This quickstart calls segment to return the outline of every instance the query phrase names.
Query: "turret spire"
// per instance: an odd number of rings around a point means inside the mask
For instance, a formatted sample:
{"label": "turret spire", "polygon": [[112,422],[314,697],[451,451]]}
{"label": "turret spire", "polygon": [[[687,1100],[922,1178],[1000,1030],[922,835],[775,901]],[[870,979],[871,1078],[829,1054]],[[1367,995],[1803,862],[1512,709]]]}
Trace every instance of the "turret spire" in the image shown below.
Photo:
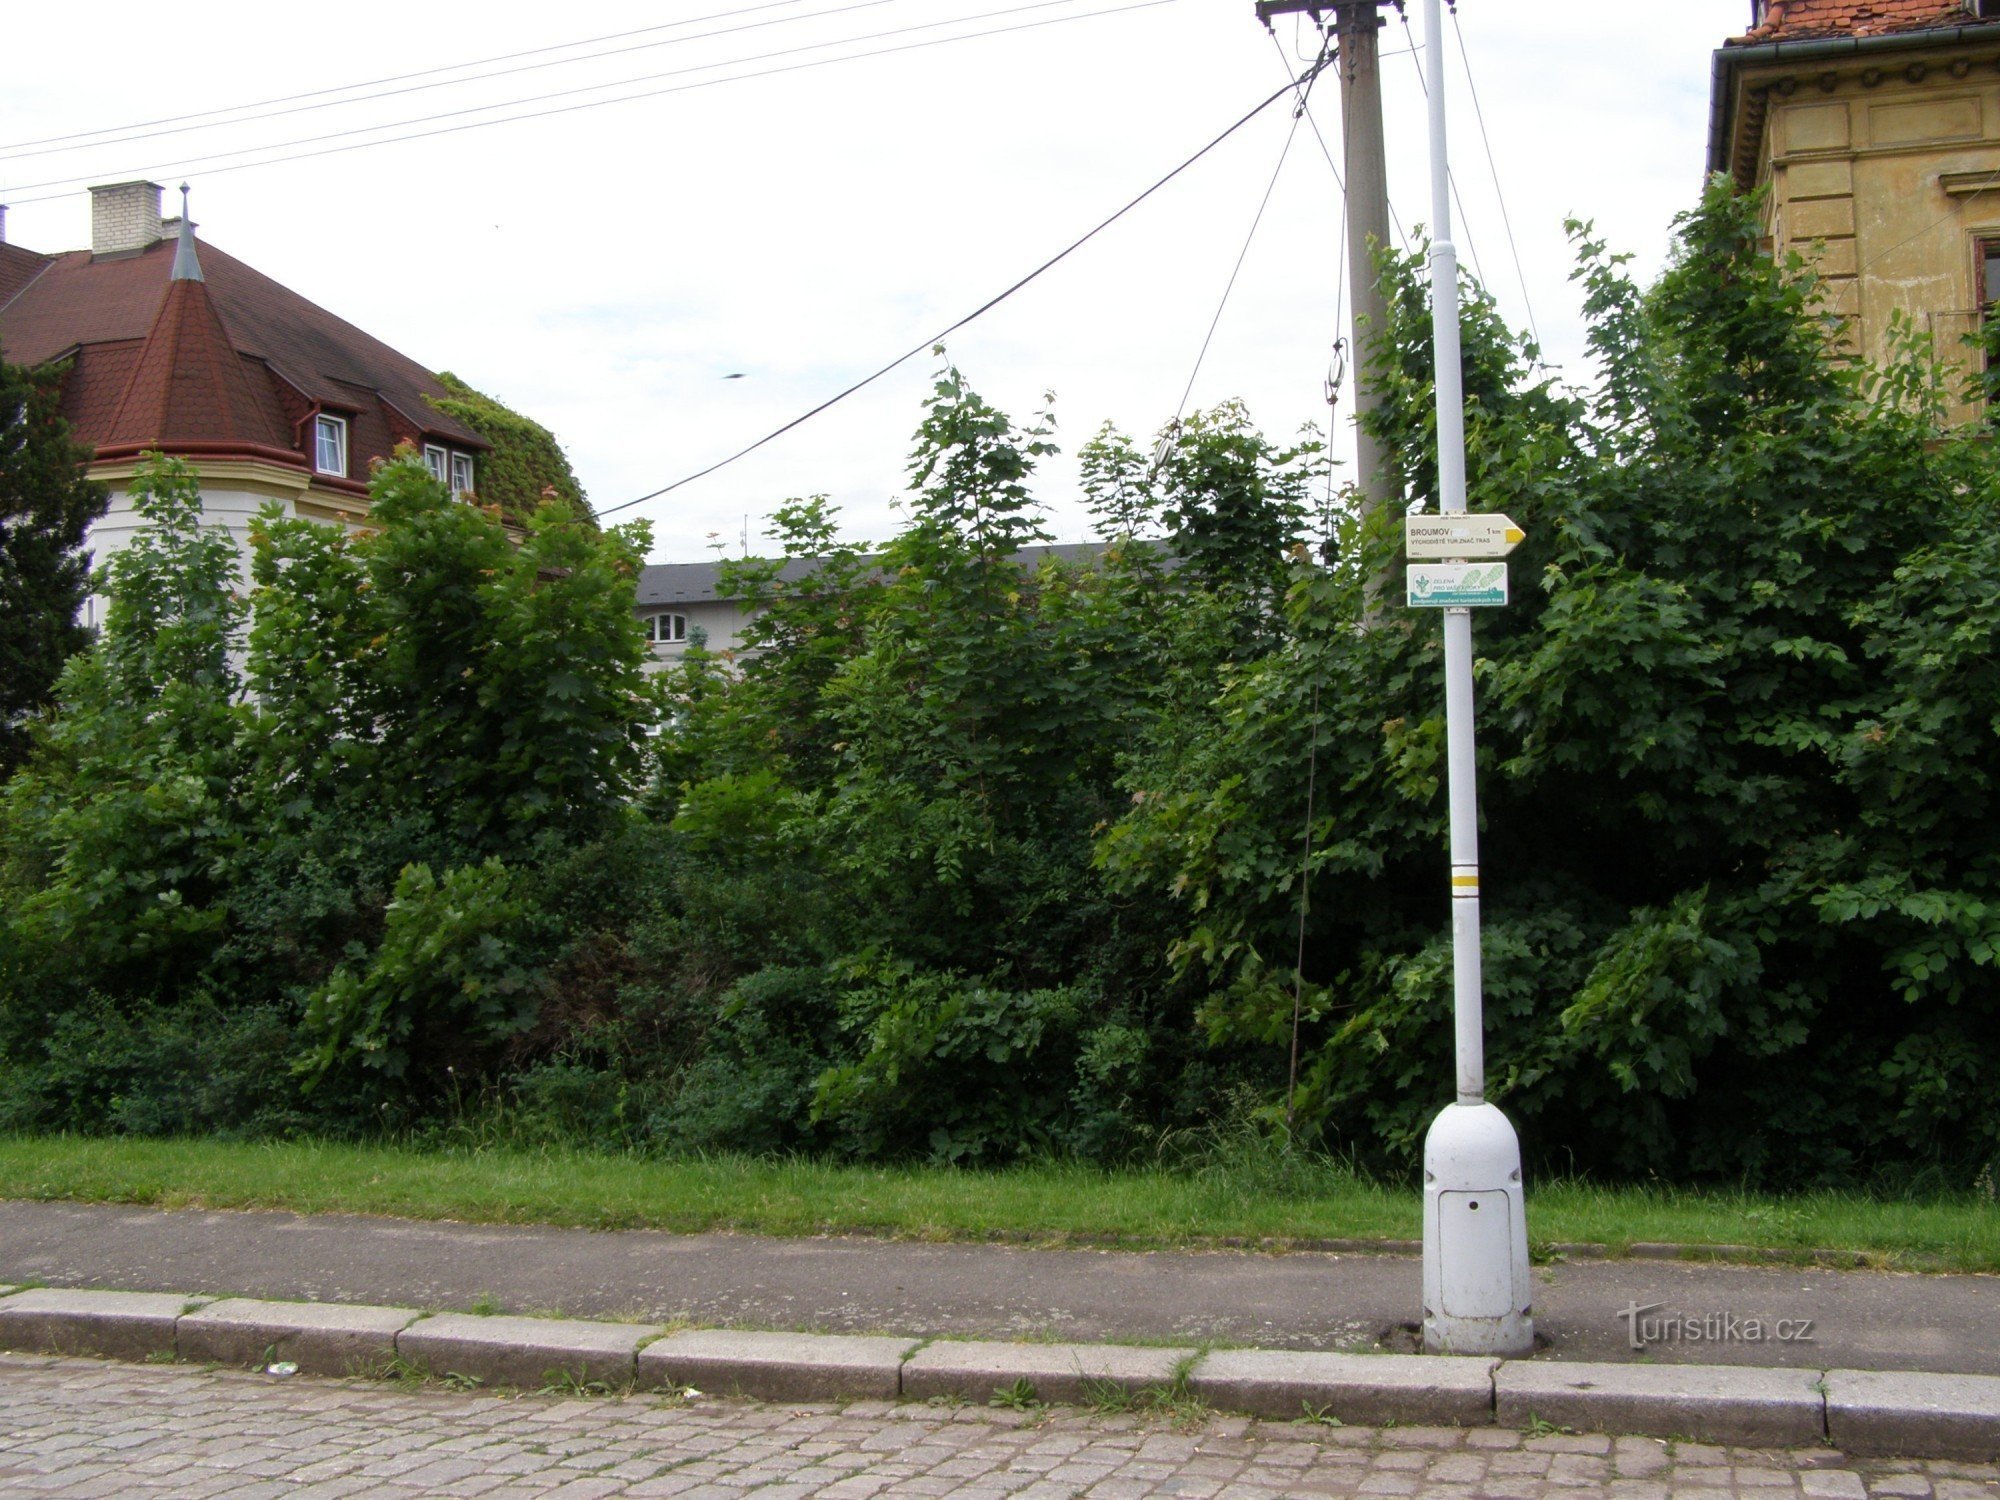
{"label": "turret spire", "polygon": [[198,260],[193,230],[194,226],[189,213],[189,185],[183,182],[180,189],[183,200],[177,243],[169,280],[203,282],[204,277]]}

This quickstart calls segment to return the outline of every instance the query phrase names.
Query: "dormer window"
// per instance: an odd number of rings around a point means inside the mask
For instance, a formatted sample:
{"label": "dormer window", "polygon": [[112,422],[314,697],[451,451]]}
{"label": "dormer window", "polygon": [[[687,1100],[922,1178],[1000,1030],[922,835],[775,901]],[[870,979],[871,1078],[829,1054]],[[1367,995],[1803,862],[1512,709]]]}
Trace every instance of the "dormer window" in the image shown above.
{"label": "dormer window", "polygon": [[687,636],[687,622],[685,616],[674,613],[661,613],[648,616],[645,621],[646,639],[654,644],[670,644],[685,643]]}
{"label": "dormer window", "polygon": [[1964,8],[1967,14],[1978,19],[2000,19],[2000,0],[1964,0]]}
{"label": "dormer window", "polygon": [[320,413],[315,420],[315,469],[321,473],[345,477],[347,473],[348,431],[345,418]]}
{"label": "dormer window", "polygon": [[431,476],[442,484],[448,482],[450,458],[448,450],[438,445],[426,444],[424,448],[424,459]]}
{"label": "dormer window", "polygon": [[455,495],[463,496],[472,493],[474,489],[474,464],[471,456],[463,453],[452,453],[451,458],[451,474],[450,485]]}

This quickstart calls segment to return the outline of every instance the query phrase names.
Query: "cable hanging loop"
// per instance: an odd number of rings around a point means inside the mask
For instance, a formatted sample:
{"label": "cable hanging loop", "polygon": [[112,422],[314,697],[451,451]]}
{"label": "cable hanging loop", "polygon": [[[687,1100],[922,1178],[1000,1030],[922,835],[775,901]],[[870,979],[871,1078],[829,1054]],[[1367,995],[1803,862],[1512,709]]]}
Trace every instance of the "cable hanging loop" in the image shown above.
{"label": "cable hanging loop", "polygon": [[1318,64],[1265,98],[1204,146],[1068,246],[972,312],[805,413],[727,457],[681,479],[646,494],[598,511],[600,517],[632,508],[700,480],[766,446],[888,374],[928,348],[932,348],[1041,277],[1188,171],[1288,94],[1318,76],[1325,64]]}

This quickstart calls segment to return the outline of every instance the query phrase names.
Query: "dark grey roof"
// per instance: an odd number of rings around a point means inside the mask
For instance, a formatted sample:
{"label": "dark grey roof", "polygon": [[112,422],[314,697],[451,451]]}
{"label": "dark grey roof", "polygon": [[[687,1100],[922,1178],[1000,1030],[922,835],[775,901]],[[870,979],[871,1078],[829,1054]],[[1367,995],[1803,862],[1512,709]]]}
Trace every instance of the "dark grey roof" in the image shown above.
{"label": "dark grey roof", "polygon": [[[721,560],[707,562],[652,564],[642,568],[637,585],[637,603],[642,606],[715,601],[739,597],[721,590]],[[1025,547],[1015,555],[1023,564],[1033,567],[1048,559],[1067,565],[1088,564],[1104,553],[1107,543],[1092,542]],[[818,567],[816,559],[797,559],[783,564],[779,577],[788,583],[808,576]],[[874,561],[878,555],[871,554],[863,560]]]}

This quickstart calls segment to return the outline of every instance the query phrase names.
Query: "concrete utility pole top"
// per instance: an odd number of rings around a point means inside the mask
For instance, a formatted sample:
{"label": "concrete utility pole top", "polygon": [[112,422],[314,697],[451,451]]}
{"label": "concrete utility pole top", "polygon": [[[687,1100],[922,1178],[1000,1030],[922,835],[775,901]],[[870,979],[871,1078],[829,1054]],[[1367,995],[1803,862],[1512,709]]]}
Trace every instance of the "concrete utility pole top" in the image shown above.
{"label": "concrete utility pole top", "polygon": [[1343,177],[1346,195],[1346,252],[1353,314],[1347,334],[1350,367],[1355,371],[1356,485],[1365,515],[1373,515],[1395,500],[1386,450],[1368,430],[1367,421],[1381,401],[1370,375],[1370,347],[1387,322],[1387,306],[1375,265],[1376,253],[1391,244],[1378,37],[1384,23],[1380,11],[1393,0],[1259,0],[1255,12],[1268,28],[1278,15],[1305,13],[1318,25],[1331,15],[1339,45],[1343,135]]}

